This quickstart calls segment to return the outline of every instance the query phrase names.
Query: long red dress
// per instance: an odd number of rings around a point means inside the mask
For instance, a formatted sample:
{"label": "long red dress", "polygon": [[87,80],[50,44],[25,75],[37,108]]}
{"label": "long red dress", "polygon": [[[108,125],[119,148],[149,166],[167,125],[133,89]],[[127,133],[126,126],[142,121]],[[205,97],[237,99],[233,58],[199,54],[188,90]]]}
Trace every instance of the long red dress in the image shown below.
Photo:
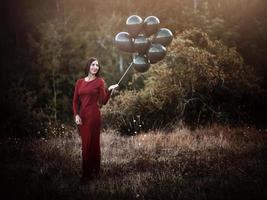
{"label": "long red dress", "polygon": [[81,117],[82,125],[78,125],[79,130],[82,142],[82,160],[83,178],[91,179],[93,175],[99,175],[101,154],[100,149],[100,135],[101,121],[100,106],[106,104],[110,97],[110,92],[105,89],[105,85],[104,80],[100,78],[97,78],[89,82],[82,79],[77,80],[75,87],[73,98],[73,109],[74,117],[77,113]]}

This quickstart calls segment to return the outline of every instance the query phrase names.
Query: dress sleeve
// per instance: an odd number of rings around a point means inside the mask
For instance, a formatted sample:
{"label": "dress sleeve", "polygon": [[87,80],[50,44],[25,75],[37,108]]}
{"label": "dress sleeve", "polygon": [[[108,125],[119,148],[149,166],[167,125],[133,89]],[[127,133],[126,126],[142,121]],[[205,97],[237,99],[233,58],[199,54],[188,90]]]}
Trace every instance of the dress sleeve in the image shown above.
{"label": "dress sleeve", "polygon": [[73,97],[73,113],[74,117],[78,114],[79,100],[78,92],[79,84],[79,80],[78,80],[75,85],[75,87]]}
{"label": "dress sleeve", "polygon": [[110,97],[111,93],[111,92],[106,89],[105,86],[105,81],[103,79],[99,79],[101,80],[100,83],[99,99],[100,106],[101,105],[106,105],[106,104],[108,101]]}

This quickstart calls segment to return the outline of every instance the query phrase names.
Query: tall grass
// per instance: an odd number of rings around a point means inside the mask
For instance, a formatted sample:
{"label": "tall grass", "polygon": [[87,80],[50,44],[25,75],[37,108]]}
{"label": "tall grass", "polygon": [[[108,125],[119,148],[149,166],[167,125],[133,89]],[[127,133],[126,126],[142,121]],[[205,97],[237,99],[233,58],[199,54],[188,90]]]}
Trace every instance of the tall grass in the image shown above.
{"label": "tall grass", "polygon": [[105,130],[101,135],[101,148],[102,152],[101,167],[101,177],[97,180],[93,181],[86,185],[80,185],[81,167],[81,142],[78,134],[74,133],[68,137],[19,140],[20,139],[6,139],[1,141],[0,153],[1,157],[1,189],[12,199],[125,199],[238,199],[267,199],[267,146],[267,131],[258,131],[253,128],[234,128],[216,126],[192,131],[185,129],[177,129],[170,133],[159,131],[153,131],[133,136],[121,136],[114,130]]}

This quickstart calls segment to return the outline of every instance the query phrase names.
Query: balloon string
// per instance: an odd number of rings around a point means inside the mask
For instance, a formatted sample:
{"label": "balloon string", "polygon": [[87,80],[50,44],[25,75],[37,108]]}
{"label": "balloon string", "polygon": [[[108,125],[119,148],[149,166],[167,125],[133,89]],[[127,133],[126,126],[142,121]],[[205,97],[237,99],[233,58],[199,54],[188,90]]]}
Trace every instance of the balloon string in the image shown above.
{"label": "balloon string", "polygon": [[[122,80],[131,67],[132,67],[133,63],[133,61],[126,70],[120,79],[117,84],[119,85]],[[113,94],[114,90],[112,90],[111,95]]]}
{"label": "balloon string", "polygon": [[131,67],[133,65],[133,61],[126,70],[125,72],[120,79],[117,84],[119,85],[122,80]]}

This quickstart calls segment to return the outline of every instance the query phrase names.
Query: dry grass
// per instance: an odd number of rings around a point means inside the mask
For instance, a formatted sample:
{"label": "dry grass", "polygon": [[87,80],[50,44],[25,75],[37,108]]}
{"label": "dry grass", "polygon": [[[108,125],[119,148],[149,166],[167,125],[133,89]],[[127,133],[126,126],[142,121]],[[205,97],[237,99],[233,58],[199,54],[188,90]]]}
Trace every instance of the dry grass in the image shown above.
{"label": "dry grass", "polygon": [[129,137],[124,137],[111,130],[104,131],[101,137],[102,157],[102,165],[101,178],[87,185],[80,185],[81,163],[80,137],[74,133],[72,137],[61,138],[20,140],[16,139],[8,139],[1,141],[0,153],[1,157],[1,174],[2,189],[9,195],[10,199],[98,199],[222,199],[267,199],[267,184],[265,180],[267,176],[267,131],[258,131],[252,128],[234,128],[215,126],[211,128],[197,130],[192,132],[186,129],[178,129],[170,133],[164,133],[160,131],[156,131]]}

